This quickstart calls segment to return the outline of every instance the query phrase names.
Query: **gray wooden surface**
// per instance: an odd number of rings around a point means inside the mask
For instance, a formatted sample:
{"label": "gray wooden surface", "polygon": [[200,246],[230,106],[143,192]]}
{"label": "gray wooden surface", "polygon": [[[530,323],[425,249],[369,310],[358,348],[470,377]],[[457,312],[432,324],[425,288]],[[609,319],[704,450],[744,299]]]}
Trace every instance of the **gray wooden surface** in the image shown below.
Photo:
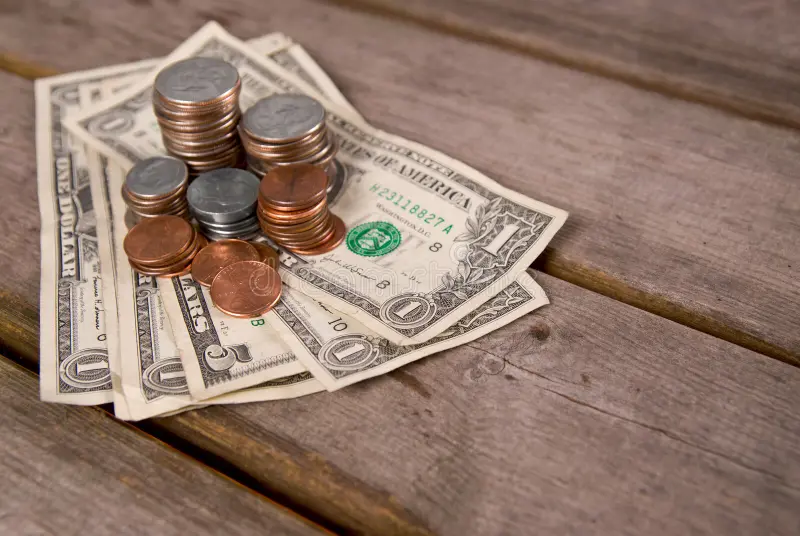
{"label": "gray wooden surface", "polygon": [[[207,19],[217,19],[244,38],[280,28],[306,46],[371,122],[464,159],[511,187],[572,211],[571,220],[538,266],[556,276],[612,296],[615,300],[541,273],[535,275],[554,303],[490,336],[362,384],[297,400],[200,410],[152,422],[153,429],[231,466],[266,490],[318,514],[332,524],[369,534],[510,534],[553,532],[559,534],[797,534],[800,530],[800,422],[796,416],[800,395],[800,369],[698,331],[704,330],[792,362],[800,355],[798,327],[796,166],[797,134],[487,46],[347,9],[311,2],[166,2],[63,5],[38,1],[15,4],[0,12],[0,64],[30,77],[45,67],[67,71],[165,53]],[[32,83],[0,73],[0,180],[5,208],[0,214],[0,344],[29,367],[37,362],[38,234],[34,168]],[[626,301],[698,329],[683,326],[616,301]]]}
{"label": "gray wooden surface", "polygon": [[796,364],[800,362],[800,315],[794,314],[800,291],[795,283],[800,265],[800,249],[796,247],[800,218],[795,193],[799,135],[793,131],[736,117],[696,104],[679,101],[479,43],[470,42],[387,19],[306,0],[292,2],[156,3],[144,9],[137,4],[60,4],[51,0],[35,0],[0,18],[3,47],[40,64],[70,70],[164,54],[208,19],[217,19],[242,38],[280,28],[306,46],[370,122],[446,152],[482,170],[507,186],[570,211],[572,217],[538,266],[546,272],[741,345]]}
{"label": "gray wooden surface", "polygon": [[[383,377],[331,394],[325,393],[292,401],[203,410],[157,421],[159,425],[248,471],[256,478],[346,526],[349,518],[369,515],[373,496],[384,509],[385,499],[409,512],[408,521],[424,525],[436,534],[797,534],[800,529],[800,423],[796,413],[800,398],[800,370],[546,276],[536,275],[553,303],[470,345],[439,354]],[[393,532],[381,518],[368,518],[381,535]],[[336,502],[337,497],[358,497],[357,501]]]}
{"label": "gray wooden surface", "polygon": [[796,66],[800,58],[800,5],[780,0],[684,0],[660,1],[620,0],[338,0],[338,3],[408,20],[439,30],[515,50],[690,100],[700,101],[738,113],[794,127],[800,126],[800,77]]}
{"label": "gray wooden surface", "polygon": [[241,535],[262,534],[305,535],[326,533],[272,502],[133,429],[116,422],[99,409],[47,404],[39,402],[38,377],[0,358],[0,527],[0,533],[11,536],[40,534],[131,535],[151,534],[166,535]]}

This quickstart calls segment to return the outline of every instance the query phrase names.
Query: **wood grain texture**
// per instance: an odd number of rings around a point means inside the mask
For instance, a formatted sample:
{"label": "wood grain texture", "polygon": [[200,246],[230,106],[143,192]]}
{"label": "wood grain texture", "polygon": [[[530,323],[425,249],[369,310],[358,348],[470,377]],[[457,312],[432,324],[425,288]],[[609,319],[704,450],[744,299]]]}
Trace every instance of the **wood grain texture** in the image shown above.
{"label": "wood grain texture", "polygon": [[9,535],[68,534],[116,535],[255,534],[307,535],[325,533],[291,513],[164,445],[110,418],[101,410],[40,403],[37,377],[0,357],[0,456],[0,533]]}
{"label": "wood grain texture", "polygon": [[[269,485],[346,526],[378,497],[403,507],[435,534],[795,534],[800,527],[800,481],[797,406],[800,401],[800,370],[756,354],[539,273],[539,277],[553,304],[469,345],[439,354],[383,377],[338,391],[291,401],[204,410],[157,421],[159,425],[228,461]],[[383,534],[395,532],[378,518],[372,532]],[[355,485],[361,496],[357,503],[334,499],[351,496]]]}
{"label": "wood grain texture", "polygon": [[[475,343],[434,356],[393,374],[341,390],[290,401],[201,410],[154,422],[154,426],[213,455],[256,479],[261,486],[319,513],[334,524],[368,533],[508,534],[553,531],[560,534],[796,534],[800,527],[796,506],[800,498],[799,400],[800,370],[539,273],[553,304]],[[795,139],[792,134],[496,50],[357,13],[303,2],[253,4],[251,17],[233,0],[212,11],[176,15],[174,3],[155,3],[151,10],[99,9],[42,10],[39,37],[51,30],[60,45],[41,38],[26,51],[32,58],[50,46],[51,66],[61,69],[164,53],[205,18],[222,19],[243,38],[279,27],[305,44],[371,121],[444,150],[490,172],[503,183],[573,211],[572,220],[552,250],[637,289],[710,310],[733,325],[747,325],[791,341],[792,273],[771,268],[794,254],[789,243],[797,211],[789,188]],[[11,125],[31,124],[32,94],[20,85],[0,101]],[[10,137],[0,164],[1,182],[33,156],[33,144]],[[35,363],[35,332],[22,322],[0,337],[20,337],[20,357]],[[18,272],[22,297],[29,277],[36,289],[37,258],[18,259],[32,274]],[[35,302],[20,297],[15,315],[36,318]],[[33,211],[36,197],[12,191],[14,205]],[[50,19],[79,17],[82,31]],[[763,263],[752,276],[740,265],[753,259]],[[715,299],[726,288],[734,296],[720,306]],[[2,278],[0,286],[7,293],[18,281]],[[764,306],[763,292],[784,306]],[[770,203],[783,220],[763,211]],[[710,246],[699,247],[698,228]],[[520,80],[520,84],[497,84],[497,80]],[[21,13],[19,25],[33,16]]]}
{"label": "wood grain texture", "polygon": [[4,47],[42,64],[66,71],[164,54],[208,19],[217,19],[243,38],[280,28],[304,44],[372,123],[451,154],[486,172],[504,185],[571,211],[571,217],[539,267],[564,279],[787,362],[800,364],[800,288],[796,283],[800,261],[800,195],[797,190],[796,167],[800,137],[796,132],[735,117],[703,106],[675,100],[473,42],[466,41],[382,18],[305,0],[290,2],[164,2],[104,5],[76,2],[64,6],[52,0],[39,0],[18,4],[0,16]]}
{"label": "wood grain texture", "polygon": [[412,21],[421,25],[527,54],[688,100],[698,101],[749,117],[794,127],[800,126],[800,78],[796,66],[800,58],[800,40],[797,29],[800,24],[800,7],[795,3],[777,0],[715,1],[678,0],[669,2],[560,0],[335,0],[340,4]]}

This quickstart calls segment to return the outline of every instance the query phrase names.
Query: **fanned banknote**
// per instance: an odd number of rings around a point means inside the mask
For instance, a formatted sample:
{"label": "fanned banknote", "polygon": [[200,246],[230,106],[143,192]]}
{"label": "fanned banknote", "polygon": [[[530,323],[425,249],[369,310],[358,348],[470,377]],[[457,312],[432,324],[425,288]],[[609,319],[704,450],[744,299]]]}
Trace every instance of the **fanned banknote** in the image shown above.
{"label": "fanned banknote", "polygon": [[[37,80],[37,156],[42,217],[41,396],[43,400],[77,404],[96,404],[114,401],[116,414],[122,419],[142,418],[159,414],[163,408],[156,404],[141,404],[132,415],[122,392],[121,356],[116,293],[112,220],[110,209],[111,190],[108,183],[111,170],[122,171],[105,158],[84,147],[83,143],[70,138],[62,128],[62,119],[69,113],[113,95],[152,70],[160,60],[156,59]],[[233,403],[294,397],[321,391],[323,387],[306,372],[266,382],[257,381],[254,387],[205,402]],[[278,56],[323,91],[336,87],[302,49],[282,34],[271,34],[253,41],[256,52]],[[178,404],[166,404],[166,411],[179,411],[190,406],[187,398]],[[183,371],[172,366],[165,374],[180,383]],[[328,95],[347,107],[351,106],[337,90]],[[159,302],[155,302],[156,317],[163,317]],[[147,400],[147,396],[137,396],[137,401]]]}
{"label": "fanned banknote", "polygon": [[[265,95],[287,92],[304,93],[318,99],[327,107],[329,128],[339,140],[340,150],[337,157],[347,175],[330,203],[332,211],[343,219],[349,232],[343,244],[330,253],[313,258],[281,252],[281,276],[287,284],[352,317],[391,342],[400,345],[418,344],[437,336],[516,280],[539,254],[566,220],[566,212],[508,190],[470,167],[436,151],[369,126],[275,62],[258,56],[214,23],[209,23],[165,60],[165,64],[197,55],[223,58],[237,67],[244,82],[240,100],[243,110]],[[67,121],[68,128],[94,148],[128,166],[141,159],[165,152],[150,102],[154,74],[118,96]]]}
{"label": "fanned banknote", "polygon": [[265,316],[268,321],[313,375],[330,391],[383,374],[437,352],[467,343],[501,327],[549,302],[543,290],[527,273],[523,272],[511,284],[439,335],[417,345],[399,346],[374,333],[355,319],[323,305],[298,291],[285,289],[279,304]]}
{"label": "fanned banknote", "polygon": [[90,189],[86,153],[84,143],[71,137],[63,127],[63,118],[81,108],[79,86],[106,78],[112,78],[141,66],[133,64],[119,68],[104,68],[40,79],[35,82],[37,174],[41,219],[40,370],[40,397],[46,401],[87,405],[106,403],[112,400],[112,387],[107,345],[108,340],[104,307],[96,226],[95,207]]}

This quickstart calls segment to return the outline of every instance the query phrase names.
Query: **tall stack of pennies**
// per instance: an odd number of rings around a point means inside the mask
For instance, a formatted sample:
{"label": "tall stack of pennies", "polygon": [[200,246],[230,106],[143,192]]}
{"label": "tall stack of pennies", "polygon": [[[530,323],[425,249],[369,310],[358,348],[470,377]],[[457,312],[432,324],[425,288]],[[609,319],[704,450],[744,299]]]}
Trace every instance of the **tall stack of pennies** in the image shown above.
{"label": "tall stack of pennies", "polygon": [[187,272],[196,254],[207,245],[207,241],[185,219],[175,216],[159,216],[143,220],[134,226],[127,234],[123,242],[123,248],[128,257],[131,267],[141,274],[165,277],[181,275]]}
{"label": "tall stack of pennies", "polygon": [[137,219],[150,218],[161,215],[173,215],[188,219],[189,214],[186,193],[189,180],[188,168],[181,160],[166,156],[157,156],[137,162],[128,173],[121,191],[123,199]]}
{"label": "tall stack of pennies", "polygon": [[262,231],[282,247],[298,255],[314,255],[326,253],[332,250],[343,241],[346,229],[344,224],[340,218],[329,212],[327,201],[327,189],[328,177],[321,167],[307,164],[297,164],[277,167],[268,172],[261,181],[258,198],[258,217]]}
{"label": "tall stack of pennies", "polygon": [[241,115],[239,104],[241,81],[237,69],[229,63],[216,58],[196,57],[174,63],[164,69],[156,76],[153,94],[154,111],[161,130],[163,142],[168,152],[184,161],[193,175],[223,167],[241,167],[244,163],[244,156],[238,134],[237,128]]}
{"label": "tall stack of pennies", "polygon": [[247,153],[247,160],[250,170],[262,178],[270,169],[293,164],[310,164],[319,166],[331,176],[335,175],[334,157],[338,148],[335,138],[328,130],[326,122],[326,110],[319,101],[305,95],[295,94],[277,94],[259,100],[244,113],[239,128],[242,143]]}

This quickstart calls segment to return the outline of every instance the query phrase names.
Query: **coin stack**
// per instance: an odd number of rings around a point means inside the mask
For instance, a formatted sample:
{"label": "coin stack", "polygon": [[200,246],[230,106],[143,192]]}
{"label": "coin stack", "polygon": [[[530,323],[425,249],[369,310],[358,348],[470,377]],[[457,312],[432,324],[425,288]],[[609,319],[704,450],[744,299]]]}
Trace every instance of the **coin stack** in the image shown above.
{"label": "coin stack", "polygon": [[152,218],[159,215],[173,215],[188,219],[189,212],[185,194],[187,189],[189,176],[187,167],[182,161],[176,158],[165,156],[157,156],[137,162],[128,173],[121,191],[123,199],[131,211],[136,217],[136,221],[146,218]]}
{"label": "coin stack", "polygon": [[259,186],[259,178],[246,170],[231,168],[222,168],[200,174],[188,187],[187,198],[190,211],[197,221],[203,234],[210,240],[219,240],[235,238],[248,239],[259,233],[259,223],[256,214]]}
{"label": "coin stack", "polygon": [[184,161],[193,175],[223,167],[243,167],[244,157],[237,130],[240,118],[239,101],[241,82],[237,69],[227,62],[216,58],[195,57],[172,64],[161,71],[155,79],[153,98],[154,113],[161,128],[163,142],[168,152]]}
{"label": "coin stack", "polygon": [[326,126],[326,110],[317,100],[302,94],[276,94],[258,101],[244,113],[239,128],[240,136],[247,155],[248,166],[257,176],[262,177],[273,168],[300,163],[320,166],[331,176],[336,174],[334,159],[338,146],[335,139]]}
{"label": "coin stack", "polygon": [[345,234],[345,226],[341,219],[329,212],[327,203],[326,190],[328,178],[325,172],[320,167],[307,164],[298,164],[275,168],[266,174],[260,185],[258,197],[258,217],[262,230],[280,246],[294,253],[302,255],[316,255],[331,251],[343,241]]}
{"label": "coin stack", "polygon": [[185,219],[175,216],[158,216],[143,220],[132,228],[127,234],[123,242],[123,247],[132,268],[141,274],[164,277],[170,277],[187,273],[196,254],[208,243]]}

